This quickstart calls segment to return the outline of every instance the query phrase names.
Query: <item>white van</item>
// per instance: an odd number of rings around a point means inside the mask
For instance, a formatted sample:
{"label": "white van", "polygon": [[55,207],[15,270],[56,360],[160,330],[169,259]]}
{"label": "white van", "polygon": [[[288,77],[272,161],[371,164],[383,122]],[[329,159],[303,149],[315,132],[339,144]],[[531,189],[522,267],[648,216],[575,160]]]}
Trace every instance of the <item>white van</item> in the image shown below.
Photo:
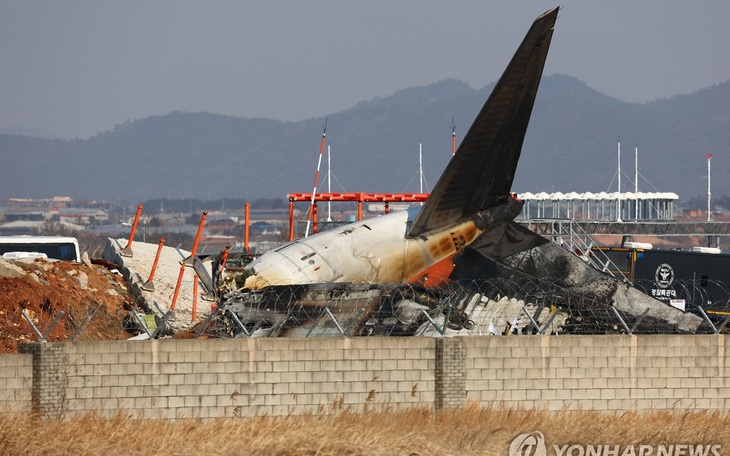
{"label": "white van", "polygon": [[53,236],[34,236],[21,235],[17,236],[0,236],[0,255],[4,259],[35,258],[43,258],[44,256],[49,259],[80,262],[80,253],[77,239],[73,237]]}

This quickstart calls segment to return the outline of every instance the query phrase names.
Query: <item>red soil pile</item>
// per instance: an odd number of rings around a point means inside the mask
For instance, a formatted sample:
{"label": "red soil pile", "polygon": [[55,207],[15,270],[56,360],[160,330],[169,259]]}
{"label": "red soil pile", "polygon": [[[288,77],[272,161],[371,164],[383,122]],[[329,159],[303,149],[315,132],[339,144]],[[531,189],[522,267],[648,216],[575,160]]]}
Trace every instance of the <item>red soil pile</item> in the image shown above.
{"label": "red soil pile", "polygon": [[[88,340],[122,340],[134,335],[125,331],[125,323],[129,316],[128,310],[134,308],[134,298],[128,289],[122,276],[114,271],[115,266],[104,262],[96,262],[91,264],[67,262],[51,262],[37,260],[32,262],[10,261],[0,265],[0,269],[9,264],[12,270],[0,275],[0,353],[15,353],[20,343],[39,341],[39,337],[23,315],[23,311],[32,319],[33,323],[41,333],[45,334],[56,318],[63,312],[56,325],[47,336],[47,341]],[[84,324],[85,319],[90,315],[90,319]]]}

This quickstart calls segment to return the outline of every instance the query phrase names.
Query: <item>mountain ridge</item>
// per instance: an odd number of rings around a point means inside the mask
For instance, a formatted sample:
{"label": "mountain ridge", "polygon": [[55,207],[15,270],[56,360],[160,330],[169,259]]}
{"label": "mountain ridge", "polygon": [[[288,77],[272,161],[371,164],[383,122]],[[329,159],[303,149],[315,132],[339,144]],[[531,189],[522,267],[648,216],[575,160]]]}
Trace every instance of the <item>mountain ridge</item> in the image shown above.
{"label": "mountain ridge", "polygon": [[[0,199],[15,197],[40,198],[63,194],[79,199],[127,200],[132,202],[152,198],[197,198],[242,197],[247,199],[283,197],[288,193],[311,191],[325,117],[288,122],[265,118],[245,118],[218,114],[175,112],[128,121],[86,139],[62,140],[0,134],[0,155],[5,165],[0,170]],[[639,148],[639,191],[675,191],[684,201],[707,192],[705,153],[713,153],[713,170],[722,174],[729,164],[721,152],[730,141],[730,81],[685,94],[644,103],[624,102],[598,92],[574,77],[557,74],[543,77],[512,190],[519,192],[616,191],[617,143],[621,141],[623,191],[633,191],[634,147]],[[423,163],[428,191],[450,159],[452,117],[455,123],[458,143],[495,84],[478,89],[451,78],[427,85],[402,89],[388,96],[361,101],[347,109],[327,116],[327,141],[331,148],[333,191],[368,192],[418,192],[419,143],[423,144]],[[730,182],[713,178],[713,195],[730,194]],[[326,174],[327,158],[323,158],[321,177]],[[317,188],[326,192],[324,177]]]}

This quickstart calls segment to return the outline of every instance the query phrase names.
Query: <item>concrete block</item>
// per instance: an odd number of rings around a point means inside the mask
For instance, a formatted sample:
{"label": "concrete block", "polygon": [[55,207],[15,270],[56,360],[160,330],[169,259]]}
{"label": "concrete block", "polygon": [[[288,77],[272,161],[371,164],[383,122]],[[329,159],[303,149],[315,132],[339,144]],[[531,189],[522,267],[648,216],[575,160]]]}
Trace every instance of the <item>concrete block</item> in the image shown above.
{"label": "concrete block", "polygon": [[[207,364],[206,364],[208,369],[207,373],[215,373],[215,374],[227,372],[227,370],[229,363],[212,362]],[[247,363],[245,366],[241,366],[242,372],[247,372]]]}
{"label": "concrete block", "polygon": [[69,376],[68,381],[68,388],[71,389],[79,388],[84,386],[84,377],[76,376]]}
{"label": "concrete block", "polygon": [[177,396],[171,396],[167,398],[169,408],[177,409],[185,406],[185,398]]}
{"label": "concrete block", "polygon": [[[244,366],[243,363],[237,362],[230,362],[225,364],[220,372],[232,373],[238,376],[242,374],[247,372],[247,366]],[[197,370],[193,370],[193,372],[198,372]]]}
{"label": "concrete block", "polygon": [[[254,364],[254,372],[274,372],[274,363],[269,361],[255,361]],[[279,371],[281,370],[276,370]]]}
{"label": "concrete block", "polygon": [[200,388],[200,385],[191,383],[187,383],[182,385],[176,385],[175,392],[175,396],[185,397],[192,396],[197,396],[197,389]]}
{"label": "concrete block", "polygon": [[527,400],[527,392],[524,390],[510,390],[504,392],[509,394],[505,395],[505,396],[508,400],[515,401],[523,401]]}
{"label": "concrete block", "polygon": [[79,399],[92,399],[94,396],[94,389],[92,388],[77,388],[76,391],[76,398]]}
{"label": "concrete block", "polygon": [[175,374],[173,375],[169,375],[168,378],[168,384],[173,385],[181,385],[185,384],[185,375],[183,374]]}
{"label": "concrete block", "polygon": [[376,388],[376,392],[385,393],[397,392],[398,390],[399,382],[391,381],[384,381],[379,384],[377,390]]}
{"label": "concrete block", "polygon": [[687,392],[689,398],[699,399],[704,398],[705,394],[705,389],[699,388],[689,388]]}
{"label": "concrete block", "polygon": [[433,370],[408,370],[404,372],[404,380],[411,381],[423,381],[428,379],[433,380],[434,376]]}
{"label": "concrete block", "polygon": [[366,361],[367,370],[376,371],[381,371],[385,370],[383,366],[383,360],[381,359],[374,359],[370,360]]}
{"label": "concrete block", "polygon": [[85,376],[94,375],[94,365],[84,364],[78,364],[80,365],[76,365],[73,374],[75,376]]}
{"label": "concrete block", "polygon": [[[152,384],[155,385],[169,385],[170,383],[170,376],[161,374],[160,375],[156,375],[152,376]],[[138,386],[141,382],[137,381],[136,383]]]}
{"label": "concrete block", "polygon": [[[234,385],[224,384],[209,384],[208,387],[209,394],[215,396],[220,395],[231,394],[235,389]],[[245,388],[240,388],[243,389]]]}
{"label": "concrete block", "polygon": [[90,353],[83,357],[85,364],[100,364],[105,363],[109,364],[114,363],[118,363],[118,358],[117,354],[108,354],[94,353]]}
{"label": "concrete block", "polygon": [[[121,397],[134,397],[132,398],[141,397],[146,397],[154,393],[148,387],[140,386],[133,386],[131,387],[123,387],[126,392],[124,396],[118,396]],[[155,391],[159,392],[159,388]]]}
{"label": "concrete block", "polygon": [[599,396],[601,400],[612,400],[616,399],[616,390],[612,389],[599,389]]}
{"label": "concrete block", "polygon": [[136,363],[136,354],[133,352],[123,352],[125,353],[120,353],[117,355],[117,359],[116,363],[112,362],[110,363],[118,364],[127,364],[131,365]]}
{"label": "concrete block", "polygon": [[600,378],[600,368],[594,367],[588,367],[590,368],[586,368],[585,373],[586,378],[594,379],[599,378]]}
{"label": "concrete block", "polygon": [[125,375],[126,373],[126,365],[118,364],[113,364],[111,365],[110,366],[109,375]]}
{"label": "concrete block", "polygon": [[127,365],[127,374],[133,375],[140,374],[152,374],[155,370],[154,366],[149,364],[142,364],[136,363]]}
{"label": "concrete block", "polygon": [[84,376],[83,379],[84,383],[83,387],[86,388],[93,388],[101,386],[101,377],[93,376]]}
{"label": "concrete block", "polygon": [[[201,405],[201,397],[199,396],[185,396],[184,399],[184,407],[189,408],[199,408]],[[194,410],[190,410],[191,413],[195,413],[195,411]],[[194,416],[195,415],[191,414],[190,416]]]}
{"label": "concrete block", "polygon": [[226,349],[216,352],[215,353],[215,359],[210,362],[214,362],[220,364],[238,361],[236,353],[230,350],[224,350]]}
{"label": "concrete block", "polygon": [[364,371],[368,370],[367,362],[365,360],[359,359],[357,360],[353,360],[352,363],[352,370],[355,371]]}
{"label": "concrete block", "polygon": [[563,389],[559,389],[555,391],[555,399],[563,401],[571,400],[572,399],[574,395],[572,390]]}
{"label": "concrete block", "polygon": [[527,389],[526,392],[526,399],[529,401],[544,401],[558,398],[557,397],[557,392],[554,390],[547,390],[531,389]]}
{"label": "concrete block", "polygon": [[218,374],[212,373],[206,372],[208,373],[201,373],[200,376],[200,380],[201,384],[208,385],[217,384],[218,382]]}
{"label": "concrete block", "polygon": [[154,407],[164,409],[168,408],[168,403],[169,399],[166,397],[134,397],[134,408],[138,410],[145,408]]}
{"label": "concrete block", "polygon": [[[114,387],[119,386],[120,377],[118,376],[102,376],[101,379],[101,386],[110,387]],[[102,374],[97,374],[100,375]]]}
{"label": "concrete block", "polygon": [[632,390],[624,388],[615,388],[617,389],[612,389],[613,392],[616,400],[627,400],[631,399],[631,392]]}
{"label": "concrete block", "polygon": [[307,383],[304,388],[306,394],[318,394],[322,392],[322,384],[314,383]]}
{"label": "concrete block", "polygon": [[104,397],[126,397],[127,395],[127,387],[125,386],[111,386],[113,387],[109,387],[109,395]]}
{"label": "concrete block", "polygon": [[647,399],[652,399],[659,398],[660,396],[659,389],[656,388],[646,387],[644,389],[643,387],[644,397]]}
{"label": "concrete block", "polygon": [[[159,375],[140,374],[136,375],[128,375],[124,377],[133,379],[133,385],[138,386],[151,386],[155,385],[166,384],[170,376],[164,375]],[[120,384],[122,383],[120,378]]]}

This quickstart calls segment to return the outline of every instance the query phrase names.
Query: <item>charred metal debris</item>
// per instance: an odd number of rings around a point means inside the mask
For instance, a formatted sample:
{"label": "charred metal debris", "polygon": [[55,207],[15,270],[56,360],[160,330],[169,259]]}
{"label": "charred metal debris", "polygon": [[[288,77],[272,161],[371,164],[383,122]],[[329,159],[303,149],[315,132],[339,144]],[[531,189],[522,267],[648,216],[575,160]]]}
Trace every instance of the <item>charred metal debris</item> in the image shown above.
{"label": "charred metal debris", "polygon": [[[207,319],[196,328],[196,336],[238,338],[243,337],[420,336],[564,334],[689,333],[715,333],[724,330],[727,318],[716,315],[709,317],[696,305],[681,322],[647,308],[628,309],[620,304],[615,287],[621,288],[616,280],[609,293],[600,286],[575,286],[555,277],[545,276],[541,277],[520,270],[508,264],[491,262],[489,267],[479,268],[488,277],[476,278],[468,272],[443,287],[426,287],[421,284],[371,284],[329,283],[271,286],[252,291],[236,288],[245,281],[245,264],[250,260],[250,256],[232,254],[233,261],[222,276],[214,259],[214,293],[216,304]],[[719,305],[725,310],[729,310],[726,302]]]}

